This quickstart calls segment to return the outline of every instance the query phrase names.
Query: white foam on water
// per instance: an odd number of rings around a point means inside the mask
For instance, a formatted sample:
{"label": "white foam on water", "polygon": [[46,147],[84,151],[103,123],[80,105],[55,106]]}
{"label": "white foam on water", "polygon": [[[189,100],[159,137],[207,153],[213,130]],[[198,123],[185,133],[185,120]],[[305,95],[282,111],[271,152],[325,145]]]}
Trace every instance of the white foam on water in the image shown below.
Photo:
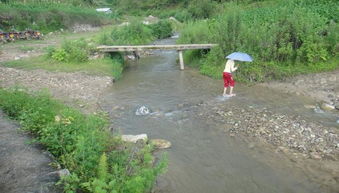
{"label": "white foam on water", "polygon": [[225,101],[231,98],[231,96],[217,96],[216,99],[218,101],[222,101],[220,102]]}

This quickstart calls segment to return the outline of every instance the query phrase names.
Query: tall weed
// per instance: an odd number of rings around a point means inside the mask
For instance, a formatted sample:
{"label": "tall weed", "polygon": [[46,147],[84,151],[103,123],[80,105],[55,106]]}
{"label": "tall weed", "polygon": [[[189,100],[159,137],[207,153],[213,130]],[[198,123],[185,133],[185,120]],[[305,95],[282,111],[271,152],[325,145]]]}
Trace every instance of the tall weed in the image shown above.
{"label": "tall weed", "polygon": [[[245,52],[253,56],[255,61],[252,65],[243,64],[243,69],[238,71],[236,77],[242,81],[261,81],[273,78],[281,78],[287,75],[282,69],[289,69],[298,68],[298,66],[306,66],[321,65],[327,62],[331,62],[336,55],[338,48],[338,35],[334,31],[338,29],[337,19],[329,16],[324,9],[334,5],[332,1],[322,1],[304,0],[300,1],[292,0],[287,1],[274,3],[266,5],[262,7],[249,8],[244,5],[230,3],[226,12],[221,15],[203,22],[201,21],[190,23],[185,27],[179,40],[180,43],[216,43],[220,45],[216,48],[214,48],[207,54],[203,53],[195,56],[200,58],[200,68],[203,73],[213,77],[220,77],[220,71],[225,61],[224,57],[229,54],[236,51]],[[289,73],[293,73],[292,69]]]}

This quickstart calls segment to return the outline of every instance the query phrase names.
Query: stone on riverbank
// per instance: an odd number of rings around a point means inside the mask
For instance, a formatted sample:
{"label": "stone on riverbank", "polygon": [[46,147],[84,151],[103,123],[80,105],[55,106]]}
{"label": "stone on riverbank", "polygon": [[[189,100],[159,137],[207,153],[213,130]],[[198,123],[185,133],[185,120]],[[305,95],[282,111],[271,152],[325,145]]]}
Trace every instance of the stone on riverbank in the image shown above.
{"label": "stone on riverbank", "polygon": [[171,142],[168,141],[163,139],[154,139],[150,140],[153,145],[158,149],[166,149],[171,147],[172,146]]}
{"label": "stone on riverbank", "polygon": [[147,138],[147,134],[142,134],[138,135],[123,135],[121,136],[122,140],[122,141],[127,142],[136,143],[138,140],[147,141],[148,137]]}

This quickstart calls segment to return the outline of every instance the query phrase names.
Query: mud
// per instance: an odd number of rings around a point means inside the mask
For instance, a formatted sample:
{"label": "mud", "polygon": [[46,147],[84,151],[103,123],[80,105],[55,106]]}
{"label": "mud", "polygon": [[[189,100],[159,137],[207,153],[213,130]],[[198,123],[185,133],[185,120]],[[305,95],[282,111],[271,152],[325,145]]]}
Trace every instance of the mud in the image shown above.
{"label": "mud", "polygon": [[25,192],[34,193],[53,193],[62,192],[54,185],[58,179],[49,174],[56,170],[49,165],[53,160],[46,151],[43,151],[40,146],[28,144],[33,139],[18,129],[20,128],[15,122],[11,121],[0,111],[0,192],[7,193],[21,193]]}

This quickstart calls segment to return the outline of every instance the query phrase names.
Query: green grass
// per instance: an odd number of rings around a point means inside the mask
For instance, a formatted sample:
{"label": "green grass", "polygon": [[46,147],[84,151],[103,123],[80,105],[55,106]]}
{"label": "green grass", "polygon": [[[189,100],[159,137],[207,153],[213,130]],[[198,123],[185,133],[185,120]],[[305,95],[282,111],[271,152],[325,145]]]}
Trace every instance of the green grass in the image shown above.
{"label": "green grass", "polygon": [[[305,74],[309,74],[322,72],[331,71],[339,69],[338,57],[325,62],[314,64],[294,64],[286,65],[288,64],[280,65],[273,62],[269,63],[257,63],[259,62],[249,63],[241,62],[240,66],[236,72],[234,72],[234,76],[237,81],[249,83],[250,82],[262,82],[274,80],[284,80],[290,77]],[[198,68],[201,73],[205,75],[217,79],[222,79],[222,74],[226,60],[224,60],[223,65],[216,65],[200,64],[204,62],[196,57],[192,59],[190,57],[195,54],[189,53],[185,54],[185,56],[187,58],[186,65],[194,68]]]}
{"label": "green grass", "polygon": [[30,46],[26,46],[22,45],[24,46],[19,47],[19,51],[20,50],[24,52],[31,51],[35,49],[34,47]]}
{"label": "green grass", "polygon": [[114,75],[115,78],[121,76],[121,69],[119,72],[118,64],[114,61],[108,57],[100,59],[90,60],[86,62],[80,63],[69,63],[61,62],[46,58],[46,56],[41,56],[19,60],[5,62],[1,63],[2,66],[15,68],[22,69],[32,70],[37,69],[42,69],[54,72],[84,72],[88,74],[95,75],[105,75],[110,76]]}
{"label": "green grass", "polygon": [[62,168],[66,168],[70,171],[71,175],[63,178],[60,183],[64,185],[64,192],[70,193],[81,192],[91,192],[98,193],[113,192],[120,193],[149,192],[153,185],[157,176],[165,169],[166,163],[162,161],[155,165],[153,163],[153,157],[151,153],[153,149],[151,145],[145,144],[136,151],[133,145],[124,143],[118,136],[114,136],[109,130],[109,126],[107,118],[103,115],[84,115],[79,111],[66,106],[53,99],[46,93],[36,93],[33,95],[28,94],[20,89],[14,89],[6,90],[0,88],[0,109],[4,111],[9,117],[19,122],[23,130],[32,134],[36,139],[35,141],[43,145],[48,151],[52,153]]}

